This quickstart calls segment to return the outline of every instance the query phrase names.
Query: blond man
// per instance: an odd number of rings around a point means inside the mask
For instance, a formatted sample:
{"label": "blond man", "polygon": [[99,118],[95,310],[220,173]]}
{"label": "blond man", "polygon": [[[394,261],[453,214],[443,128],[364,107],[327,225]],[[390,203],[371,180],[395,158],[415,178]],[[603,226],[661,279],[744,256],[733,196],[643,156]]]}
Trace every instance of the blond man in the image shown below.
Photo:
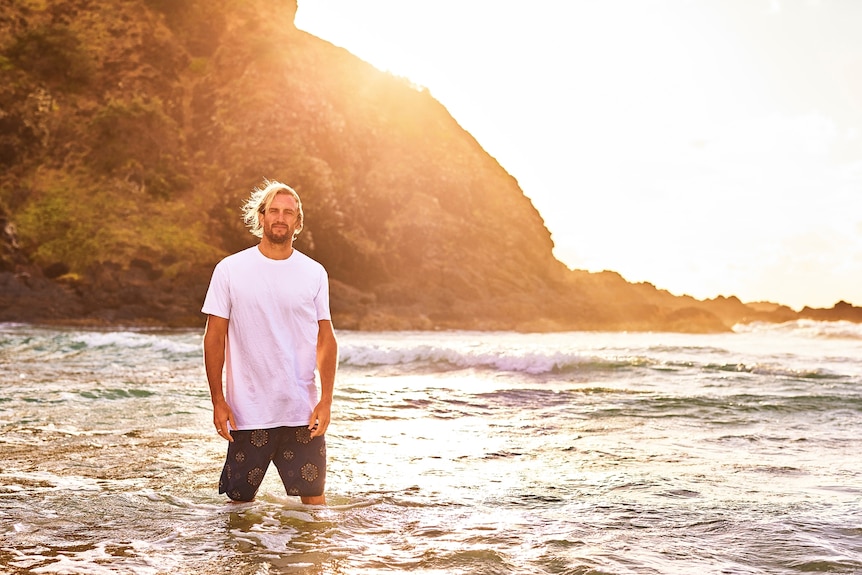
{"label": "blond man", "polygon": [[292,246],[302,229],[304,216],[300,197],[291,187],[277,181],[265,181],[265,186],[256,188],[243,206],[243,218],[253,235],[261,239],[257,245],[224,258],[215,267],[202,309],[208,316],[204,340],[204,361],[213,407],[213,422],[217,433],[229,442],[218,490],[234,501],[253,501],[270,463],[275,464],[288,495],[299,495],[304,504],[325,505],[326,451],[325,434],[330,422],[338,349],[330,315],[328,275],[323,266]]}

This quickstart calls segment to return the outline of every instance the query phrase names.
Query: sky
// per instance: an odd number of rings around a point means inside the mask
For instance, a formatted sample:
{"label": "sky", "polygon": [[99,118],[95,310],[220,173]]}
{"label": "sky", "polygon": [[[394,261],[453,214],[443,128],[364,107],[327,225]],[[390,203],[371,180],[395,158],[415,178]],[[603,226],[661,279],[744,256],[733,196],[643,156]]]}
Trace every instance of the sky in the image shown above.
{"label": "sky", "polygon": [[543,217],[555,243],[554,255],[572,269],[619,272],[629,282],[648,282],[677,295],[687,294],[700,299],[734,295],[747,302],[769,301],[793,307],[831,307],[840,300],[862,306],[862,33],[862,2],[852,0],[324,0],[299,0],[296,27],[346,49],[378,68],[424,86],[517,181]]}

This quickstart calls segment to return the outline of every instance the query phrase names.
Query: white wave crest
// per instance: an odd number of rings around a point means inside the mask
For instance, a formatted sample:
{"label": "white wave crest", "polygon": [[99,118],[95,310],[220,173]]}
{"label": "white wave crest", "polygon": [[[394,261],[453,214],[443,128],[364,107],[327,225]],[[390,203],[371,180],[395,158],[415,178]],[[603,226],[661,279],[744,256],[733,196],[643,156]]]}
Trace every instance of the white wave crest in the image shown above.
{"label": "white wave crest", "polygon": [[774,333],[792,335],[813,338],[833,338],[862,339],[862,324],[845,321],[819,321],[804,319],[781,323],[755,322],[748,324],[738,324],[732,329],[737,333]]}
{"label": "white wave crest", "polygon": [[198,353],[201,348],[200,343],[193,343],[185,341],[178,341],[176,337],[164,337],[157,334],[138,333],[129,331],[111,332],[95,332],[80,332],[72,336],[72,341],[83,344],[89,348],[98,348],[115,347],[129,349],[145,348],[149,350],[177,354]]}
{"label": "white wave crest", "polygon": [[508,349],[504,347],[492,347],[480,346],[459,348],[428,344],[400,345],[347,344],[341,347],[340,360],[342,364],[357,367],[411,365],[424,365],[439,368],[462,369],[491,369],[501,371],[524,373],[535,375],[571,369],[589,361],[578,353],[551,349]]}

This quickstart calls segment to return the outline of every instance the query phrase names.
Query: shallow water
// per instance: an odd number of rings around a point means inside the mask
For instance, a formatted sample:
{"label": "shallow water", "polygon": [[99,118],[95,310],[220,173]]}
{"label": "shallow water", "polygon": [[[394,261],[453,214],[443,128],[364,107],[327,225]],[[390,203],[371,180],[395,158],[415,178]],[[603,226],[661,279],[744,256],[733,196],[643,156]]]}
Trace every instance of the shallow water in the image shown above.
{"label": "shallow water", "polygon": [[796,322],[777,326],[755,325],[724,335],[592,333],[540,334],[488,333],[339,333],[341,361],[329,441],[328,508],[311,508],[285,496],[274,469],[269,472],[256,502],[232,505],[216,492],[225,443],[212,430],[209,398],[201,362],[200,331],[96,331],[0,325],[0,512],[0,573],[234,573],[365,574],[409,571],[415,573],[630,574],[862,572],[862,465],[857,441],[862,433],[862,327],[846,323]]}

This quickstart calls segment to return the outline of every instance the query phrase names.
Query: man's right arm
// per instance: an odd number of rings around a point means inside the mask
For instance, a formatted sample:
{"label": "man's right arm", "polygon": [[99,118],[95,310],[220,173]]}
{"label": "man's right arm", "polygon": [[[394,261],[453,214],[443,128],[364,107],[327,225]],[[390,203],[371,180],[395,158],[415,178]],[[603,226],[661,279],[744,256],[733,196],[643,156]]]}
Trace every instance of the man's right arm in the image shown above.
{"label": "man's right arm", "polygon": [[213,422],[218,434],[229,441],[234,441],[229,431],[236,428],[234,418],[231,410],[225,399],[222,380],[225,361],[225,348],[229,320],[209,314],[204,337],[203,347],[205,368],[211,397],[213,405]]}

